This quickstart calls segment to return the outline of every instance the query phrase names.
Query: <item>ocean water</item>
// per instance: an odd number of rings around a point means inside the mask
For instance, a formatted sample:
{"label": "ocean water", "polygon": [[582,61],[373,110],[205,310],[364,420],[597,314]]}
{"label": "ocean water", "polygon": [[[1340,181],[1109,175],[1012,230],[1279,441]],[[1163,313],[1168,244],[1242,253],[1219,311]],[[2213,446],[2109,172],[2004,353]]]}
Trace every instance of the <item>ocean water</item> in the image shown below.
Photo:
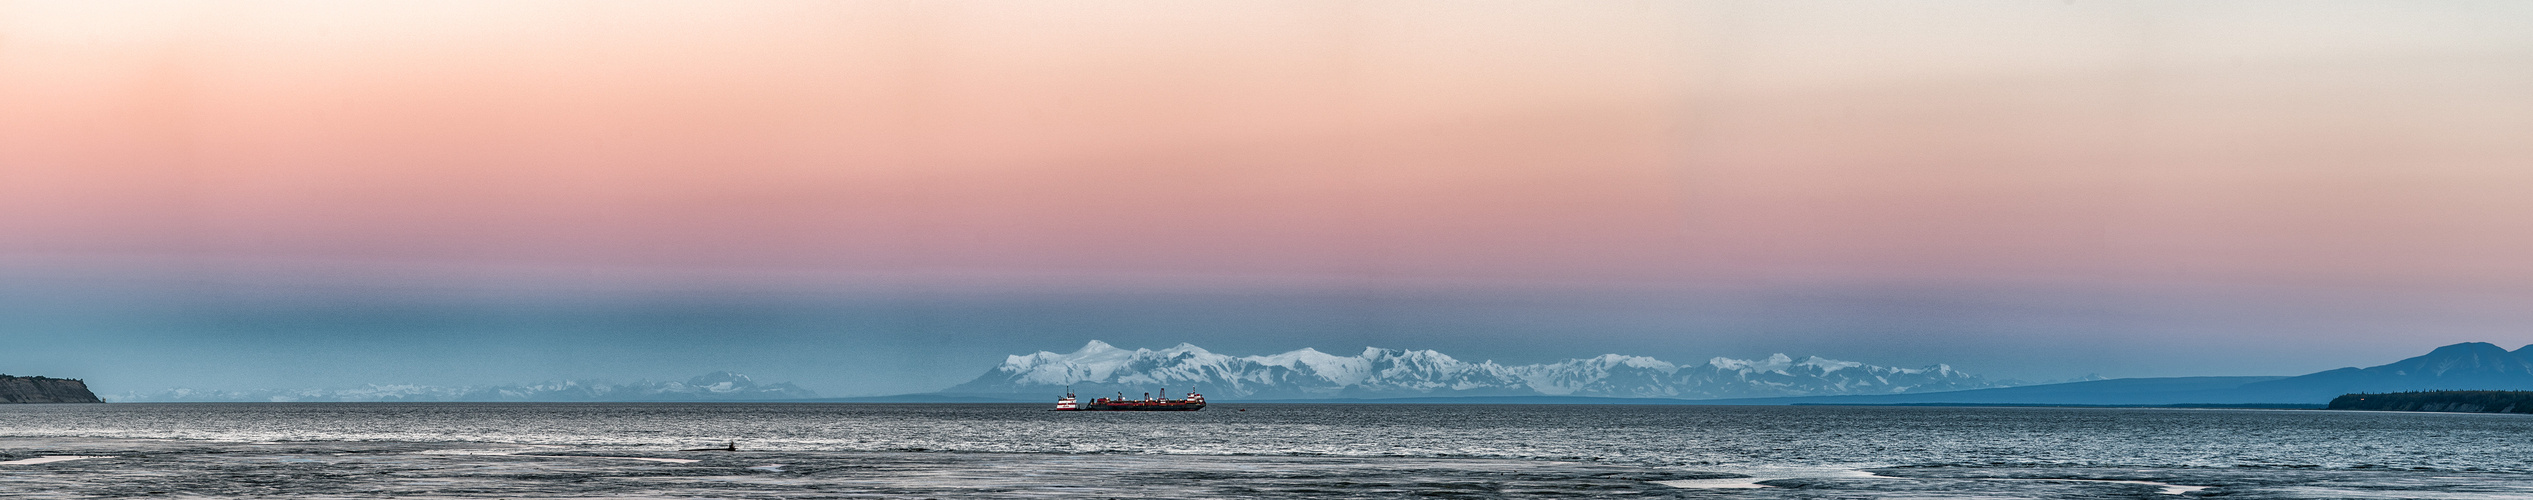
{"label": "ocean water", "polygon": [[[144,404],[0,406],[0,496],[79,498],[126,496],[422,497],[1033,498],[1048,496],[1223,498],[1310,497],[2007,498],[2533,498],[2533,416],[2290,410],[1766,406],[1386,405],[1219,404],[1200,412],[1048,412],[1044,404],[310,404]],[[686,451],[735,444],[739,451]]]}

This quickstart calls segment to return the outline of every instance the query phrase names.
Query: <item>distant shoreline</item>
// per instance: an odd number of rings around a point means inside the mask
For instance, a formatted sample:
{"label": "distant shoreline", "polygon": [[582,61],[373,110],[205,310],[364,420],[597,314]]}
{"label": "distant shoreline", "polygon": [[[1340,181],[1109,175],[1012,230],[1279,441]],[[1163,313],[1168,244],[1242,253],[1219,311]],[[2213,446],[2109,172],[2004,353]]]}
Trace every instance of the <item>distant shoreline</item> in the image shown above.
{"label": "distant shoreline", "polygon": [[[2332,409],[2323,404],[2077,404],[2021,403],[1792,403],[1757,404],[1749,403],[1714,403],[1692,400],[1610,398],[1606,399],[1577,398],[1570,400],[1513,401],[1478,398],[1483,400],[1453,400],[1449,398],[1411,398],[1399,399],[1260,400],[1254,401],[1218,401],[1212,406],[1226,406],[1246,404],[1275,405],[1413,405],[1420,406],[1487,405],[1521,406],[1544,405],[1599,406],[1731,406],[1860,407],[2089,408],[2244,409],[2311,410]],[[954,405],[973,404],[1011,405],[1052,405],[1048,402],[974,398],[936,399],[874,397],[870,398],[828,398],[773,400],[724,400],[704,401],[682,400],[568,401],[298,401],[274,402],[196,401],[107,402],[116,406],[133,405],[558,405],[659,404],[924,404]]]}
{"label": "distant shoreline", "polygon": [[[1353,404],[1376,405],[1581,405],[1744,406],[1977,407],[2158,408],[2261,409],[2326,409],[2326,404],[2268,403],[2100,404],[1937,402],[1884,403],[1816,402],[1756,402],[1749,400],[1691,400],[1656,398],[1613,398],[1546,396],[1507,396],[1503,397],[1463,397],[1225,400],[1216,401],[1215,406],[1242,404]],[[757,401],[767,403],[963,404],[1052,404],[1052,401],[1021,400],[972,396],[946,396],[902,395],[852,398],[824,398],[797,400]]]}
{"label": "distant shoreline", "polygon": [[2341,410],[2465,413],[2496,413],[2533,414],[2533,391],[2482,391],[2425,391],[2382,393],[2354,393],[2341,396],[2330,402],[2327,408]]}

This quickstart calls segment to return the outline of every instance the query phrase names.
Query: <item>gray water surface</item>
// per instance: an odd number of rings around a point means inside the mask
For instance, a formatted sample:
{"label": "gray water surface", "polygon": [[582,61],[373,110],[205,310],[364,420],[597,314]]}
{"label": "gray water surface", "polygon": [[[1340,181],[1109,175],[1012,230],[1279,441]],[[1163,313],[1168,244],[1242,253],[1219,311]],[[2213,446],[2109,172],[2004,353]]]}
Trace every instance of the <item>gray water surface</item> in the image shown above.
{"label": "gray water surface", "polygon": [[[108,457],[0,467],[0,484],[27,495],[72,497],[152,494],[104,478],[133,474],[183,478],[201,495],[590,496],[859,496],[1021,497],[1055,493],[1202,498],[1434,495],[1488,497],[1589,496],[1960,498],[2179,498],[2162,485],[2209,486],[2186,493],[2254,498],[2521,498],[2533,494],[2533,418],[2511,415],[2263,410],[1772,406],[1390,405],[1219,404],[1202,412],[1048,412],[1045,405],[955,404],[656,404],[277,403],[267,404],[0,405],[0,461],[63,454]],[[286,471],[334,481],[252,481]],[[742,452],[680,452],[736,441]],[[77,470],[93,482],[42,473]],[[237,483],[272,489],[228,492]]]}

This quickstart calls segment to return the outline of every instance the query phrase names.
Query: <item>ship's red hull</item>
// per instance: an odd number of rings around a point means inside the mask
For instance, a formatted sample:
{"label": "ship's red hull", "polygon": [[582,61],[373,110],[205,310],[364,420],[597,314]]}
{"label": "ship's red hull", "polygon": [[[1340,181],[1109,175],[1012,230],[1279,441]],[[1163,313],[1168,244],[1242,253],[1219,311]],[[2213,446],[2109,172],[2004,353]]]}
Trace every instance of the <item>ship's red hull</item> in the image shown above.
{"label": "ship's red hull", "polygon": [[1069,392],[1063,398],[1059,399],[1053,411],[1198,411],[1206,406],[1203,395],[1191,393],[1184,399],[1151,398],[1147,393],[1145,399],[1136,400],[1100,398],[1085,402],[1079,400]]}
{"label": "ship's red hull", "polygon": [[1155,402],[1149,403],[1133,401],[1125,402],[1103,403],[1096,402],[1084,404],[1077,411],[1194,411],[1203,409],[1206,405],[1201,402]]}

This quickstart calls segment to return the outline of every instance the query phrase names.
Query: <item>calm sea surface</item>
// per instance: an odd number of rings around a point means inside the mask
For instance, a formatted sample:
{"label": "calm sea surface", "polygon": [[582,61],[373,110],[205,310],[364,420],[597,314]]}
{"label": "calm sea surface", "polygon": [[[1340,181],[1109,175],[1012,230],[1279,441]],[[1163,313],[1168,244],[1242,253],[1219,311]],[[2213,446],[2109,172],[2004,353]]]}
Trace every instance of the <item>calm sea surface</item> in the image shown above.
{"label": "calm sea surface", "polygon": [[[2155,494],[2147,483],[2227,483],[2245,498],[2507,498],[2526,489],[2524,475],[2533,474],[2533,417],[2519,415],[2196,409],[1481,405],[1372,405],[1220,404],[1200,412],[1048,412],[1045,405],[975,404],[141,404],[0,406],[0,460],[71,453],[113,455],[110,459],[55,462],[40,467],[145,467],[148,456],[177,460],[190,449],[224,457],[247,456],[234,446],[308,446],[292,456],[360,457],[362,453],[421,453],[450,456],[599,455],[713,460],[811,462],[822,460],[985,460],[992,463],[936,463],[948,478],[961,468],[1033,471],[1054,460],[1095,469],[1288,467],[1399,468],[1395,464],[1466,464],[1465,469],[1586,466],[1687,474],[1647,480],[1695,487],[1699,477],[1793,478],[1763,490],[1647,489],[1628,494],[1759,496],[1869,481],[1852,476],[1957,476],[1968,470],[1990,482],[2032,477],[2035,470],[2141,483],[2102,483],[2119,494]],[[1146,490],[1165,496],[1274,496],[1270,490]],[[734,442],[748,458],[681,451]],[[0,479],[25,479],[34,465],[0,469]],[[952,496],[997,496],[990,489],[924,493]],[[1789,475],[1776,471],[1864,471],[1877,473]],[[824,471],[845,475],[856,466],[832,461]],[[1498,485],[1492,495],[1524,496],[1519,487]],[[56,484],[64,497],[100,493]],[[625,467],[676,467],[669,461],[639,461]],[[795,465],[750,471],[803,474]],[[2100,471],[2136,471],[2141,480]],[[2051,496],[2082,497],[2099,493],[2086,490]],[[171,463],[160,469],[214,466]]]}

